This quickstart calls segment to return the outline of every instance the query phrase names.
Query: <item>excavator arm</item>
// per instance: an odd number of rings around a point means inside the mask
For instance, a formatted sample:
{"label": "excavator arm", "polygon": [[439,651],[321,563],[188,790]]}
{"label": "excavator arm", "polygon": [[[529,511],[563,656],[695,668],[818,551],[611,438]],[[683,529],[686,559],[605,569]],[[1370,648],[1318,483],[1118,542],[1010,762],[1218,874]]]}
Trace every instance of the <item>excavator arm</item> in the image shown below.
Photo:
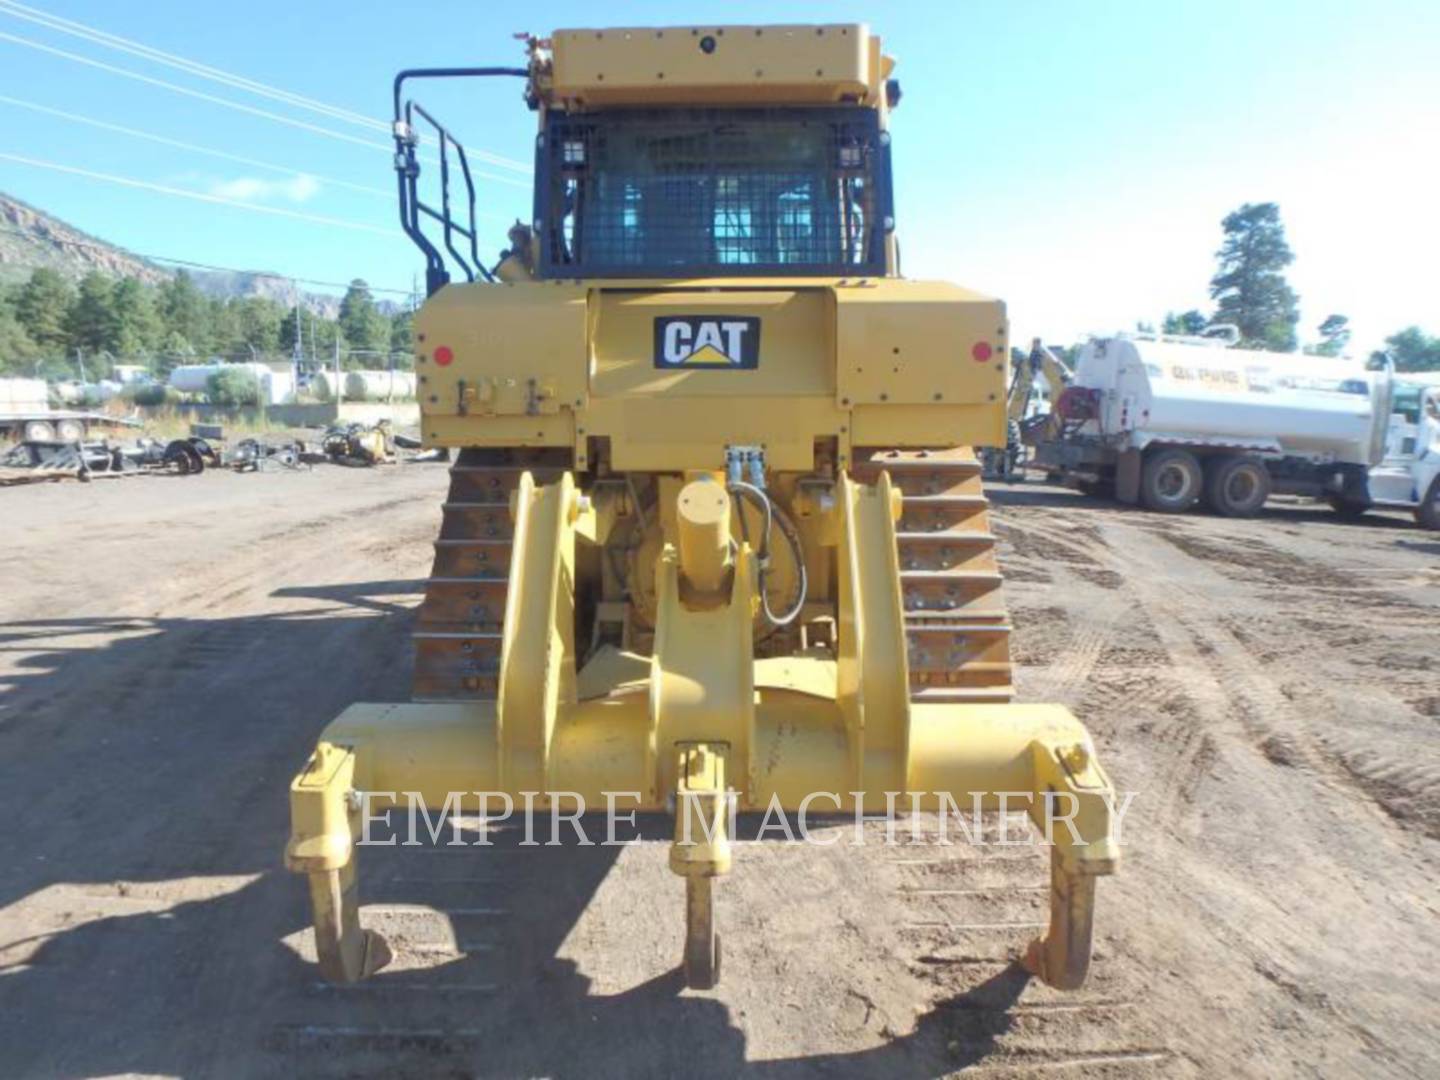
{"label": "excavator arm", "polygon": [[1057,401],[1062,391],[1073,380],[1073,372],[1041,342],[1040,338],[1034,338],[1029,354],[1015,366],[1007,402],[1007,413],[1010,421],[1017,424],[1025,419],[1034,390],[1034,384],[1037,374],[1046,381],[1051,403]]}

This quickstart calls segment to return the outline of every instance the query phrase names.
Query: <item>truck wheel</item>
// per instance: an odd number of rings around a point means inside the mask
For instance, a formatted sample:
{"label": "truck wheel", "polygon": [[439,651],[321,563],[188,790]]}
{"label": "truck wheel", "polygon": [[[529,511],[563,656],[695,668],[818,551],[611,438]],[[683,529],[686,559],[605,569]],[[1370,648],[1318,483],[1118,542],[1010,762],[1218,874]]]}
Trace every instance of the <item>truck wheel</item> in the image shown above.
{"label": "truck wheel", "polygon": [[1372,507],[1368,501],[1333,494],[1327,496],[1326,500],[1331,509],[1339,516],[1346,520],[1357,520],[1364,515]]}
{"label": "truck wheel", "polygon": [[55,441],[55,429],[49,421],[41,420],[32,420],[25,423],[23,429],[24,441],[40,442]]}
{"label": "truck wheel", "polygon": [[82,421],[73,419],[64,419],[56,422],[55,427],[57,438],[66,442],[80,442],[85,436],[85,426]]}
{"label": "truck wheel", "polygon": [[1440,476],[1437,476],[1431,483],[1425,497],[1416,507],[1414,511],[1415,520],[1421,527],[1434,531],[1440,531]]}
{"label": "truck wheel", "polygon": [[1251,517],[1258,513],[1266,502],[1271,490],[1270,476],[1262,461],[1255,457],[1234,455],[1209,460],[1205,473],[1205,493],[1207,505],[1216,513],[1228,517]]}
{"label": "truck wheel", "polygon": [[163,461],[181,475],[197,474],[204,471],[204,463],[199,453],[186,440],[179,439],[170,441],[163,454]]}
{"label": "truck wheel", "polygon": [[1150,510],[1166,513],[1180,513],[1189,510],[1199,497],[1203,486],[1203,473],[1198,459],[1188,451],[1177,448],[1168,448],[1148,456],[1143,468],[1140,487],[1140,502]]}

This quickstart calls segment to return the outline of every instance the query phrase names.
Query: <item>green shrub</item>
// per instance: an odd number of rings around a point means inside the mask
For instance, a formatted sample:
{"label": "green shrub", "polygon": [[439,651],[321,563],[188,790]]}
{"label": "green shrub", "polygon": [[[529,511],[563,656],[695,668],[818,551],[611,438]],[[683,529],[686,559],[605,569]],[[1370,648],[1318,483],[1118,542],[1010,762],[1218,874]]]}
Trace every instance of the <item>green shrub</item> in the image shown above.
{"label": "green shrub", "polygon": [[125,396],[138,406],[157,406],[177,403],[180,399],[179,393],[162,383],[141,383],[126,388]]}
{"label": "green shrub", "polygon": [[254,406],[259,404],[260,397],[258,380],[252,371],[242,368],[223,368],[207,378],[207,396],[212,404],[220,406]]}

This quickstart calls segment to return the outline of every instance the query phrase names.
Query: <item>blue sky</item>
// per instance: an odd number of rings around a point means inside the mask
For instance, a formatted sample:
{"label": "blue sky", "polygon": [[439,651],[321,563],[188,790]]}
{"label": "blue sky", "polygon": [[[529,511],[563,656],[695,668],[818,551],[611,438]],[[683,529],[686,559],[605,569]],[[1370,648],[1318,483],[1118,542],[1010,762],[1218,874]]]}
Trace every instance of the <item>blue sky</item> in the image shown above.
{"label": "blue sky", "polygon": [[[1302,300],[1302,340],[1331,311],[1350,315],[1361,347],[1413,322],[1440,333],[1440,217],[1434,193],[1440,186],[1440,4],[1433,0],[1247,0],[918,3],[553,3],[526,10],[499,4],[354,0],[344,3],[27,0],[27,7],[380,121],[388,118],[390,77],[401,66],[522,63],[514,32],[568,26],[740,22],[869,21],[896,60],[905,98],[894,119],[898,215],[907,275],[949,279],[1007,300],[1017,341],[1039,333],[1054,342],[1207,303],[1221,217],[1244,201],[1278,201],[1297,260],[1289,275]],[[332,281],[361,275],[379,287],[409,288],[421,262],[397,228],[386,132],[245,92],[15,16],[15,0],[0,4],[0,188],[132,250]],[[522,165],[485,164],[480,189],[494,250],[503,245],[504,221],[529,214],[525,175],[535,119],[518,99],[518,80],[424,94],[470,146]],[[269,215],[23,164],[15,156],[305,216]],[[287,124],[13,42],[14,37],[333,133]],[[36,105],[248,159],[243,163],[39,112]]]}

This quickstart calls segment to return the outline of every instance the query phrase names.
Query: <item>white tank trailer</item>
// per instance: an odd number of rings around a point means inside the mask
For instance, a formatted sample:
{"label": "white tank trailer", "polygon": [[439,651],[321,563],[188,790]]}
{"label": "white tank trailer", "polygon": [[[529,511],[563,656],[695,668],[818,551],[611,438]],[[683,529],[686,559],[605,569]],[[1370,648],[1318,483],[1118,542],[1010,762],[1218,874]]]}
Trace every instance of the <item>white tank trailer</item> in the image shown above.
{"label": "white tank trailer", "polygon": [[[354,370],[341,373],[340,384],[343,390],[344,400],[359,402],[380,402],[411,399],[415,397],[417,385],[415,372],[406,371],[365,370]],[[333,371],[322,371],[315,375],[311,385],[313,391],[321,400],[333,401],[336,376]]]}
{"label": "white tank trailer", "polygon": [[1359,514],[1377,503],[1368,490],[1368,472],[1385,458],[1393,377],[1388,371],[1371,371],[1358,361],[1227,348],[1221,340],[1140,335],[1092,338],[1079,352],[1074,379],[1043,421],[1030,425],[1025,436],[1032,449],[1031,463],[1085,490],[1112,490],[1117,500],[1164,512],[1184,512],[1202,501],[1214,511],[1231,517],[1256,514],[1272,492],[1324,497],[1340,513]]}
{"label": "white tank trailer", "polygon": [[176,391],[189,394],[205,394],[208,390],[210,377],[223,370],[236,370],[249,372],[257,381],[265,405],[281,404],[292,399],[294,394],[293,374],[287,370],[275,370],[262,362],[217,363],[180,365],[173,369],[168,376],[168,383]]}
{"label": "white tank trailer", "polygon": [[414,398],[416,391],[416,374],[409,371],[364,370],[345,372],[343,385],[346,399],[354,401],[381,402],[396,398],[401,399]]}

